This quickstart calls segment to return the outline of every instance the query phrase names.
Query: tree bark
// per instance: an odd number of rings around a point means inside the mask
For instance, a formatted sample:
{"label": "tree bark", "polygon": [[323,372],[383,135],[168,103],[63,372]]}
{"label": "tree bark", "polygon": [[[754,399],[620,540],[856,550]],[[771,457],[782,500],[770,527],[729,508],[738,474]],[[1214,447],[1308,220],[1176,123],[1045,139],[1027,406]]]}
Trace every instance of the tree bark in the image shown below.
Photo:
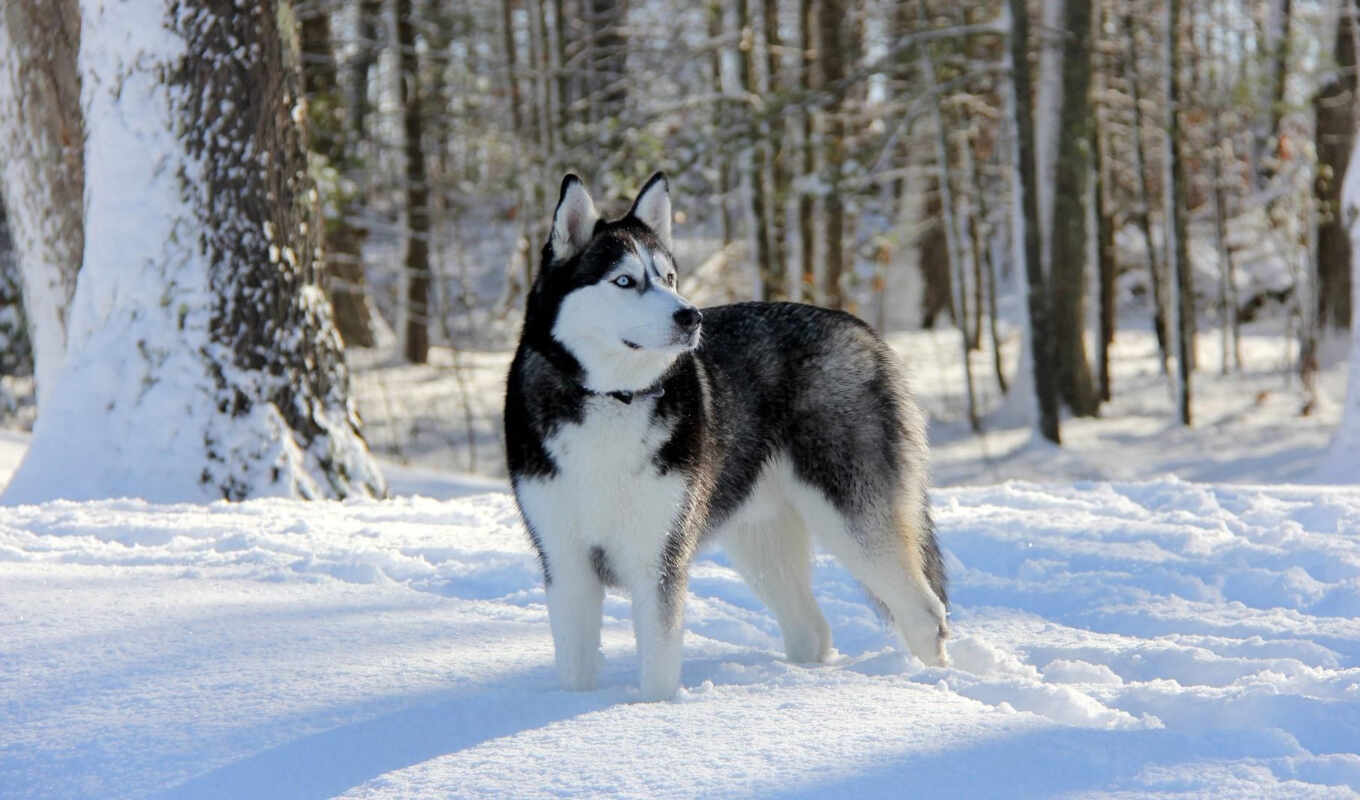
{"label": "tree bark", "polygon": [[28,329],[24,311],[21,285],[22,281],[18,271],[16,254],[3,201],[0,198],[0,375],[30,375],[33,369],[31,344],[28,337]]}
{"label": "tree bark", "polygon": [[1095,111],[1091,133],[1091,151],[1093,156],[1092,177],[1094,184],[1091,195],[1095,204],[1097,269],[1099,284],[1099,293],[1098,383],[1101,402],[1112,400],[1112,378],[1110,368],[1110,348],[1115,340],[1117,311],[1116,296],[1117,267],[1115,253],[1115,222],[1106,198],[1105,185],[1105,154],[1099,113]]}
{"label": "tree bark", "polygon": [[379,19],[383,6],[383,0],[358,0],[357,36],[356,49],[350,64],[350,133],[355,142],[364,141],[367,134],[367,121],[371,106],[368,96],[371,69],[377,64],[382,27]]}
{"label": "tree bark", "polygon": [[1319,278],[1318,315],[1320,324],[1344,330],[1353,324],[1353,309],[1351,305],[1351,242],[1341,211],[1341,186],[1348,167],[1357,126],[1356,106],[1360,104],[1360,81],[1357,77],[1356,29],[1360,22],[1360,3],[1344,0],[1338,22],[1334,50],[1336,72],[1329,76],[1314,100],[1316,146],[1319,176],[1314,188],[1320,217],[1317,234],[1317,258]]}
{"label": "tree bark", "polygon": [[1089,99],[1090,79],[1091,0],[1065,0],[1063,26],[1062,87],[1058,105],[1059,124],[1051,133],[1058,137],[1050,235],[1048,276],[1057,352],[1056,367],[1060,393],[1075,416],[1095,416],[1099,409],[1099,396],[1092,376],[1085,343],[1087,278],[1087,214],[1085,206],[1091,165],[1092,113]]}
{"label": "tree bark", "polygon": [[[800,191],[798,206],[802,300],[813,303],[816,299],[816,232],[813,222],[816,199],[806,191]],[[813,0],[799,0],[800,41],[802,49],[800,64],[800,86],[806,93],[819,85],[817,71],[817,9]],[[816,174],[817,153],[814,109],[807,105],[802,111],[802,174],[807,177]]]}
{"label": "tree bark", "polygon": [[34,360],[39,413],[50,399],[67,352],[70,308],[83,255],[84,127],[80,102],[81,78],[76,64],[81,28],[78,0],[13,0],[0,5],[0,197],[5,205],[14,242]]}
{"label": "tree bark", "polygon": [[405,181],[407,232],[404,263],[406,274],[406,316],[404,350],[406,359],[413,363],[427,363],[429,350],[430,278],[429,249],[430,226],[428,181],[423,143],[424,125],[419,63],[415,38],[415,21],[412,16],[411,0],[396,0],[396,23],[401,79],[400,101],[402,108],[406,164]]}
{"label": "tree bark", "polygon": [[[1356,454],[1360,451],[1360,324],[1353,324],[1351,330],[1350,359],[1344,408],[1326,460],[1320,471],[1320,478],[1340,483],[1352,483],[1360,481],[1360,470],[1357,466]],[[1349,158],[1347,171],[1340,180],[1342,184],[1340,216],[1343,227],[1351,236],[1352,255],[1351,298],[1352,308],[1360,307],[1360,137],[1357,137]]]}
{"label": "tree bark", "polygon": [[[768,147],[769,215],[770,257],[778,275],[778,293],[781,298],[788,298],[789,281],[786,221],[786,210],[791,180],[787,163],[785,130],[790,118],[783,113],[771,118],[768,123]],[[765,95],[772,99],[780,98],[786,89],[782,66],[783,40],[779,31],[779,0],[763,0],[762,18],[763,22],[768,82]]]}
{"label": "tree bark", "polygon": [[1168,0],[1166,9],[1165,54],[1165,81],[1168,104],[1165,136],[1166,140],[1165,184],[1164,191],[1166,228],[1169,239],[1167,249],[1175,298],[1172,304],[1175,317],[1178,370],[1177,379],[1177,397],[1178,415],[1182,425],[1192,425],[1192,375],[1194,364],[1193,352],[1195,336],[1194,300],[1192,271],[1188,256],[1185,163],[1180,123],[1181,119],[1178,33],[1180,26],[1180,0]]}
{"label": "tree bark", "polygon": [[[836,92],[826,106],[825,167],[828,187],[823,200],[825,211],[825,256],[824,295],[826,306],[835,309],[843,308],[846,302],[845,291],[844,209],[841,191],[842,168],[846,158],[846,127],[843,115],[841,92]],[[833,86],[844,80],[847,69],[845,58],[847,35],[846,17],[848,10],[845,0],[819,0],[818,14],[821,43],[818,52],[822,85]]]}
{"label": "tree bark", "polygon": [[1029,23],[1024,0],[1008,0],[1007,7],[1010,18],[1009,64],[1011,69],[1011,111],[1013,119],[1014,170],[1016,202],[1014,237],[1018,240],[1015,250],[1027,278],[1027,305],[1033,373],[1038,410],[1037,429],[1044,438],[1056,444],[1060,442],[1057,382],[1053,363],[1054,357],[1053,334],[1041,259],[1039,216],[1037,197],[1033,115],[1030,94],[1031,81],[1028,61]]}
{"label": "tree bark", "polygon": [[[743,166],[749,191],[747,214],[749,222],[749,236],[754,245],[752,254],[759,278],[758,299],[767,300],[778,299],[782,293],[783,277],[782,270],[777,270],[772,257],[766,184],[767,162],[765,148],[766,132],[756,115],[751,115],[742,149],[746,150]],[[747,0],[738,0],[735,4],[738,41],[737,64],[741,91],[749,98],[760,97],[760,92],[757,83],[757,52],[754,29]]]}
{"label": "tree bark", "polygon": [[512,125],[512,132],[519,136],[524,130],[521,102],[521,96],[517,64],[518,56],[512,10],[513,0],[501,0],[501,16],[503,43],[507,68],[507,84]]}
{"label": "tree bark", "polygon": [[384,494],[385,488],[358,430],[341,343],[318,283],[316,199],[309,175],[295,24],[288,7],[262,4],[244,11],[228,0],[172,0],[165,5],[133,4],[106,9],[100,0],[83,5],[81,59],[86,127],[85,164],[100,166],[86,173],[87,245],[72,312],[70,351],[52,399],[40,415],[28,454],[5,492],[8,502],[124,496],[173,501],[276,495],[315,497]]}
{"label": "tree bark", "polygon": [[[722,243],[724,248],[733,241],[733,223],[731,209],[731,164],[725,147],[714,147],[712,151],[713,164],[717,175],[718,195],[721,223]],[[707,11],[708,29],[711,45],[710,70],[713,89],[716,95],[721,96],[724,92],[722,62],[722,52],[718,43],[724,32],[724,13],[722,0],[711,0]],[[726,103],[720,102],[713,105],[713,124],[716,130],[723,130],[726,123]]]}
{"label": "tree bark", "polygon": [[624,27],[627,14],[627,0],[589,0],[592,36],[592,70],[596,81],[591,93],[596,97],[596,122],[618,129],[627,99],[626,70],[626,57],[627,39]]}

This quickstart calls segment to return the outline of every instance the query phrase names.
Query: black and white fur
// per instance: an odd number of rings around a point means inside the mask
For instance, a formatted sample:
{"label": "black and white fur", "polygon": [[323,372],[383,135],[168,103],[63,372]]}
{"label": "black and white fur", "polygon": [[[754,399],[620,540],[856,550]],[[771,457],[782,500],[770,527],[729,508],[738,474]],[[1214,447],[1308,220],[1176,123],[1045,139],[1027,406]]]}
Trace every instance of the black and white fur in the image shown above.
{"label": "black and white fur", "polygon": [[926,504],[926,430],[895,355],[867,325],[849,314],[791,303],[745,303],[697,310],[678,293],[671,244],[671,209],[666,178],[660,172],[648,181],[625,217],[602,220],[579,178],[565,177],[506,388],[505,426],[508,466],[519,507],[542,564],[557,665],[564,688],[593,689],[600,662],[601,605],[606,585],[630,591],[644,697],[666,699],[679,687],[687,570],[700,544],[715,540],[780,623],[787,658],[796,662],[823,662],[832,651],[830,630],[810,590],[812,541],[834,554],[869,591],[917,657],[932,665],[946,664],[946,577]]}

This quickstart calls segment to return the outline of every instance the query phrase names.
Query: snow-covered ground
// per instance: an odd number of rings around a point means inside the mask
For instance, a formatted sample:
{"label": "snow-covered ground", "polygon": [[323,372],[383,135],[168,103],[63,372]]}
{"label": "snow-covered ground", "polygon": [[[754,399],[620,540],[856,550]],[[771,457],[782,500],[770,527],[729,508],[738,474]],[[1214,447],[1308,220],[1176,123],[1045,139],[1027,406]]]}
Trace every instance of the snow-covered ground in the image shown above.
{"label": "snow-covered ground", "polygon": [[[950,797],[1348,797],[1360,789],[1360,489],[1215,487],[1172,480],[1047,486],[1024,483],[936,491],[933,498],[953,583],[952,669],[929,669],[900,653],[845,571],[825,556],[817,560],[815,591],[832,626],[839,655],[826,666],[783,662],[775,622],[717,552],[699,559],[691,582],[683,689],[675,703],[635,703],[636,660],[624,597],[606,600],[604,688],[583,694],[557,690],[539,573],[507,494],[347,503],[263,500],[237,504],[158,506],[128,500],[0,508],[0,797],[324,798],[609,796]],[[478,487],[416,474],[426,491],[455,496]]]}

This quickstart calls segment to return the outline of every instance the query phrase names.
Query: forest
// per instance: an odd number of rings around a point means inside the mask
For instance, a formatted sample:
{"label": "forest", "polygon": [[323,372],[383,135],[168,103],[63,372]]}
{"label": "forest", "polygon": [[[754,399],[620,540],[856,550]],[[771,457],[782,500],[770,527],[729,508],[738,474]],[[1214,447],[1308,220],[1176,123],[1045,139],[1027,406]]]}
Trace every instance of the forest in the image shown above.
{"label": "forest", "polygon": [[[4,8],[3,203],[0,231],[0,361],[7,376],[5,405],[21,427],[55,414],[89,417],[126,387],[94,382],[79,363],[144,373],[160,394],[201,391],[211,407],[174,436],[212,496],[248,497],[267,484],[312,497],[381,492],[381,476],[363,451],[345,360],[388,341],[408,364],[428,363],[431,347],[448,349],[464,395],[466,354],[510,347],[562,173],[577,172],[610,209],[656,168],[673,175],[686,290],[704,300],[792,300],[851,310],[881,330],[953,328],[961,390],[952,402],[980,432],[993,395],[1015,400],[1044,440],[1061,443],[1060,419],[1096,417],[1118,391],[1109,356],[1121,327],[1152,331],[1180,424],[1194,424],[1196,375],[1243,371],[1242,325],[1276,320],[1301,416],[1318,406],[1316,372],[1344,350],[1351,319],[1353,207],[1342,207],[1342,188],[1357,129],[1356,6],[1353,2],[1142,0],[956,4],[855,0],[678,3],[656,0],[510,0],[464,3],[309,0],[244,14],[211,2],[138,3],[145,29],[123,28],[95,4],[17,0]],[[114,403],[127,420],[37,435],[34,452],[92,442],[155,416],[146,392]],[[247,464],[268,462],[274,478],[262,482]],[[475,451],[473,402],[461,410]]]}
{"label": "forest", "polygon": [[[458,354],[510,346],[562,173],[580,173],[608,209],[657,168],[673,175],[688,291],[705,300],[792,300],[851,310],[882,330],[949,326],[956,331],[961,407],[973,431],[982,431],[989,394],[1015,397],[1043,439],[1061,443],[1061,417],[1096,417],[1117,391],[1109,356],[1121,326],[1152,330],[1180,424],[1194,424],[1196,374],[1243,371],[1242,326],[1266,317],[1279,322],[1303,416],[1318,404],[1316,373],[1346,342],[1352,304],[1351,207],[1342,207],[1342,187],[1357,130],[1356,4],[1212,0],[931,3],[857,0],[678,3],[661,0],[509,0],[465,3],[310,0],[245,14],[208,1],[138,4],[146,29],[125,31],[96,5],[18,0],[4,9],[3,208],[0,242],[0,363],[11,376],[6,404],[33,416],[93,415],[120,387],[93,384],[81,361],[145,373],[172,404],[171,391],[203,391],[216,408],[174,434],[182,448],[202,430],[202,485],[220,497],[248,497],[266,483],[311,497],[382,491],[352,410],[346,356],[391,341],[409,364],[428,363],[431,346]],[[150,418],[147,393],[116,402],[125,424],[73,426],[35,439],[35,453]],[[262,483],[247,464],[268,462],[274,476]],[[180,355],[187,385],[170,388]]]}

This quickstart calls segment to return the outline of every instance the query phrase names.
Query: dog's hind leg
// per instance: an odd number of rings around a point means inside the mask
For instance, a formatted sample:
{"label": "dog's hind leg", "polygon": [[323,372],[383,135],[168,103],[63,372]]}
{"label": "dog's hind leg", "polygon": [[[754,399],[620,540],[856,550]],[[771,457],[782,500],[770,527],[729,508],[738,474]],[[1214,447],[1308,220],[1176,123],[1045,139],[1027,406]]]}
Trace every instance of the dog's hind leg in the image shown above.
{"label": "dog's hind leg", "polygon": [[914,655],[930,666],[946,666],[949,660],[943,644],[948,633],[946,606],[941,578],[933,581],[940,586],[933,586],[930,570],[938,572],[937,565],[927,568],[927,551],[938,552],[926,538],[934,535],[926,525],[923,508],[913,515],[910,508],[893,508],[853,515],[844,514],[813,487],[797,493],[800,509],[819,540],[886,609],[896,629]]}
{"label": "dog's hind leg", "polygon": [[754,592],[775,616],[779,624],[787,660],[798,663],[825,662],[831,653],[832,643],[830,628],[811,591],[811,549],[809,533],[792,508],[786,508],[768,525],[737,525],[723,537],[723,548],[733,566],[743,577]]}
{"label": "dog's hind leg", "polygon": [[578,691],[595,689],[601,659],[600,644],[604,588],[587,553],[573,548],[562,548],[550,554],[546,561],[551,579],[547,582],[546,597],[560,682],[564,689]]}

